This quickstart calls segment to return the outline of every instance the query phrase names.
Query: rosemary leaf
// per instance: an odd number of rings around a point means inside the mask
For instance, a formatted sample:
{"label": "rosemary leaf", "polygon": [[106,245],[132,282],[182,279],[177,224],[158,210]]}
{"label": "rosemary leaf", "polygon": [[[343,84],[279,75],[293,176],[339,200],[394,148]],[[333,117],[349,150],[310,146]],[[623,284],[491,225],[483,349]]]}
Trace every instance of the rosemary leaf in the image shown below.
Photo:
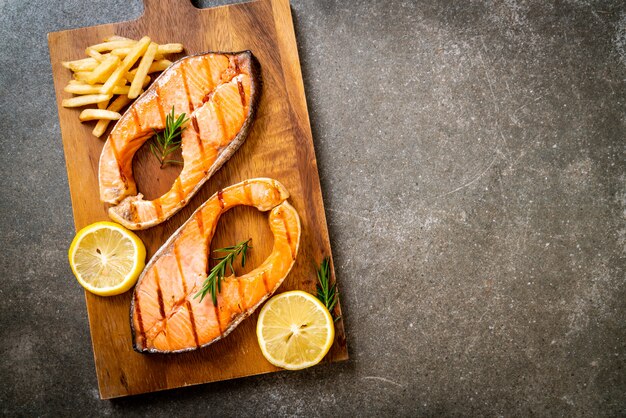
{"label": "rosemary leaf", "polygon": [[241,254],[242,263],[241,264],[244,268],[246,254],[248,249],[253,248],[249,245],[251,238],[246,241],[243,241],[233,246],[217,249],[213,251],[216,253],[227,253],[226,256],[214,258],[216,260],[220,260],[211,270],[204,282],[201,289],[194,297],[194,299],[200,297],[201,302],[208,293],[211,294],[213,305],[217,305],[217,296],[221,291],[221,285],[227,273],[227,267],[230,268],[231,274],[235,274],[233,266],[233,262],[236,257]]}
{"label": "rosemary leaf", "polygon": [[183,126],[190,119],[186,118],[186,113],[183,113],[176,118],[174,105],[171,111],[166,117],[166,124],[165,128],[161,133],[153,129],[155,135],[154,135],[150,144],[150,150],[160,163],[160,167],[163,168],[168,164],[178,164],[183,165],[182,161],[172,159],[168,159],[168,156],[180,148],[181,148],[181,138],[182,132],[187,126]]}
{"label": "rosemary leaf", "polygon": [[317,288],[317,297],[328,309],[334,319],[334,322],[338,321],[341,317],[334,314],[334,309],[338,301],[338,291],[335,283],[330,284],[330,258],[325,256],[317,270],[317,276],[318,282],[316,286]]}

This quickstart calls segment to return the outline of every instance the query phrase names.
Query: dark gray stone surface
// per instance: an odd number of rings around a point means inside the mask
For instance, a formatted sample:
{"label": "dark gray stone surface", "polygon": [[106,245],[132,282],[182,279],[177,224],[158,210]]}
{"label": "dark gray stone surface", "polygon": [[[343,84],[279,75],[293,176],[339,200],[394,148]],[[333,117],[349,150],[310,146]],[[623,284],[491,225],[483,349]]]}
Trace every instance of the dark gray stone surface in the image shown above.
{"label": "dark gray stone surface", "polygon": [[72,217],[46,41],[48,31],[126,20],[141,15],[141,1],[84,1],[0,0],[0,198],[2,250],[0,254],[0,407],[3,415],[251,415],[366,415],[611,416],[626,415],[626,107],[626,5],[621,1],[385,1],[373,2],[293,1],[293,10],[347,329],[351,361],[299,372],[253,377],[113,401],[99,401],[83,295],[68,267],[66,251],[73,235]]}

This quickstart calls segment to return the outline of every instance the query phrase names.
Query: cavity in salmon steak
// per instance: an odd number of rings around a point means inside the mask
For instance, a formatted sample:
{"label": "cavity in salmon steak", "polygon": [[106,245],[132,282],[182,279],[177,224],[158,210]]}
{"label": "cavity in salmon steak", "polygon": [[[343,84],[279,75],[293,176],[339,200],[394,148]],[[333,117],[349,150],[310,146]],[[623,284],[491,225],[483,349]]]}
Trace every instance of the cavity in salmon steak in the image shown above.
{"label": "cavity in salmon steak", "polygon": [[[149,89],[132,104],[112,130],[102,150],[99,165],[99,179],[100,197],[102,201],[113,205],[109,210],[109,216],[115,221],[130,229],[137,230],[149,228],[165,221],[184,206],[199,189],[234,153],[244,141],[251,127],[259,100],[261,84],[259,65],[250,51],[235,53],[208,53],[184,58],[173,64],[155,80]],[[173,108],[176,118],[184,112],[189,120],[181,134],[183,169],[169,191],[154,200],[144,200],[142,194],[138,193],[132,170],[132,160],[137,150],[157,132],[165,129],[167,115]]]}
{"label": "cavity in salmon steak", "polygon": [[[206,201],[168,240],[155,254],[147,265],[139,278],[132,297],[130,312],[134,350],[145,353],[161,353],[184,352],[206,346],[226,336],[244,319],[277,290],[293,266],[298,252],[301,230],[300,220],[297,211],[285,200],[290,196],[285,187],[275,179],[257,178],[241,182],[218,192]],[[211,297],[196,298],[208,273],[210,244],[221,214],[237,205],[255,206],[259,211],[269,211],[269,225],[274,237],[272,252],[262,264],[250,272],[239,277],[232,275],[223,279],[215,306]]]}

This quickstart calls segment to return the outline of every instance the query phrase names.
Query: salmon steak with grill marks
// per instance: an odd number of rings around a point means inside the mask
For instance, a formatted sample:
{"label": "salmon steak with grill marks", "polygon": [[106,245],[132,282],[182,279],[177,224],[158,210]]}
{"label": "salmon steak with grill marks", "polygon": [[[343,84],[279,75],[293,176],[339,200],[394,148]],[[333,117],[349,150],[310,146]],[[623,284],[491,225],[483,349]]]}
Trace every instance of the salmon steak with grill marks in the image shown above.
{"label": "salmon steak with grill marks", "polygon": [[[192,215],[166,242],[155,254],[140,275],[131,300],[130,315],[134,350],[144,353],[173,353],[194,350],[208,345],[226,336],[243,320],[255,311],[257,307],[277,290],[294,265],[299,246],[301,227],[298,213],[287,201],[289,194],[285,187],[274,179],[258,178],[244,181],[217,192],[195,211]],[[238,205],[254,206],[261,211],[269,211],[269,225],[274,237],[272,252],[262,264],[253,270],[238,277],[232,275],[223,279],[214,304],[212,297],[197,297],[208,274],[209,266],[208,258],[211,241],[222,213]]]}
{"label": "salmon steak with grill marks", "polygon": [[[130,229],[137,230],[149,228],[165,221],[187,204],[204,183],[231,157],[247,137],[258,106],[261,85],[259,64],[250,51],[235,53],[209,53],[186,57],[174,63],[157,78],[147,91],[134,102],[116,124],[108,137],[101,154],[99,164],[99,187],[101,200],[112,205],[108,211],[110,218]],[[164,131],[166,124],[166,115],[173,109],[176,118],[184,113],[189,119],[181,134],[183,169],[168,192],[153,200],[144,200],[142,194],[138,193],[132,170],[133,157],[139,148],[157,132]]]}

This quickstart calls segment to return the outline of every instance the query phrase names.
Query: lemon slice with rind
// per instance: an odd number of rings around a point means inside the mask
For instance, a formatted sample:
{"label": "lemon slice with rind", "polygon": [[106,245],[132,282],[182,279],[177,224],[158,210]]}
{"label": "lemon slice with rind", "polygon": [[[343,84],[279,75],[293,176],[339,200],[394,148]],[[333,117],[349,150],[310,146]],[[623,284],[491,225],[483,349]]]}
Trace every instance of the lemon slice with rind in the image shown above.
{"label": "lemon slice with rind", "polygon": [[77,233],[68,251],[70,266],[79,283],[89,292],[102,296],[112,296],[126,292],[134,285],[145,264],[146,251],[144,245],[137,235],[116,223],[110,222],[97,222],[82,229]]}
{"label": "lemon slice with rind", "polygon": [[276,366],[291,370],[297,370],[312,366],[320,362],[328,352],[334,342],[334,322],[327,308],[316,298],[311,294],[301,291],[290,291],[278,295],[269,300],[263,307],[260,312],[257,324],[257,338],[263,354],[268,361]]}

